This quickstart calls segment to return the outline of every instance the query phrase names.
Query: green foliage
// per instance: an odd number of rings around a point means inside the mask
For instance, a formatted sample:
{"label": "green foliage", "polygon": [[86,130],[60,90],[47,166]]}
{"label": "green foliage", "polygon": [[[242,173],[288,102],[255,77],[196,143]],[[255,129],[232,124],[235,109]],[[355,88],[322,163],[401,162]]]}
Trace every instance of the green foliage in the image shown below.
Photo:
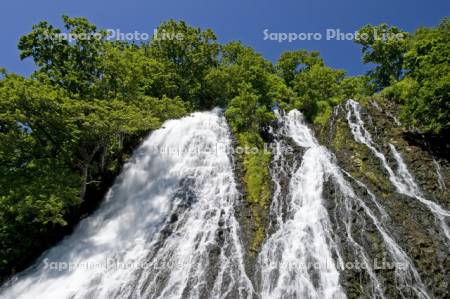
{"label": "green foliage", "polygon": [[270,180],[269,166],[271,159],[271,153],[264,149],[264,141],[261,136],[257,131],[246,131],[244,132],[235,132],[239,145],[243,152],[238,158],[241,162],[243,167],[243,180],[246,192],[245,198],[251,205],[254,223],[256,231],[252,239],[250,251],[256,252],[264,240],[269,206],[271,193],[270,185],[271,179]]}
{"label": "green foliage", "polygon": [[214,103],[205,87],[205,79],[211,68],[216,67],[218,62],[219,45],[216,41],[216,35],[210,30],[201,31],[201,29],[191,27],[182,21],[178,22],[172,20],[162,23],[157,29],[160,34],[168,34],[174,36],[178,35],[179,38],[164,38],[153,39],[149,47],[150,56],[161,62],[166,66],[165,71],[169,73],[177,88],[176,94],[168,94],[172,97],[176,95],[187,101],[191,101],[196,109],[211,108],[211,102]]}
{"label": "green foliage", "polygon": [[1,229],[0,258],[3,268],[26,253],[33,244],[33,240],[38,240],[46,229],[50,229],[55,225],[65,225],[64,214],[80,201],[79,193],[81,182],[81,176],[70,169],[70,165],[66,163],[70,156],[70,146],[73,142],[68,135],[66,120],[66,114],[61,99],[65,96],[63,92],[48,86],[44,86],[33,80],[27,80],[20,77],[7,75],[0,83],[0,187],[0,225]]}
{"label": "green foliage", "polygon": [[439,26],[432,28],[419,28],[409,41],[408,48],[404,56],[404,60],[405,78],[402,80],[384,89],[382,93],[384,96],[401,104],[401,118],[406,124],[416,130],[439,134],[450,127],[450,23],[449,19],[444,19]]}
{"label": "green foliage", "polygon": [[283,53],[280,57],[277,63],[277,68],[281,76],[290,87],[292,82],[295,78],[300,72],[309,70],[314,65],[324,66],[324,62],[322,58],[319,57],[320,53],[315,51],[311,52],[304,50],[297,51],[292,51]]}
{"label": "green foliage", "polygon": [[45,73],[53,84],[58,85],[66,89],[75,95],[83,97],[89,94],[94,83],[100,78],[102,73],[100,66],[106,32],[97,32],[95,25],[91,24],[84,18],[71,18],[63,16],[64,25],[67,33],[77,37],[72,42],[68,39],[62,37],[62,30],[55,28],[46,22],[41,22],[33,27],[32,32],[22,37],[19,43],[20,56],[23,60],[31,56],[41,72]]}
{"label": "green foliage", "polygon": [[415,97],[418,91],[419,87],[417,81],[409,77],[405,78],[387,87],[381,91],[381,95],[390,99],[399,104],[404,105],[408,99]]}
{"label": "green foliage", "polygon": [[347,77],[342,80],[340,86],[341,97],[344,99],[348,99],[353,98],[353,99],[364,98],[372,95],[375,91],[373,84],[371,84],[369,77],[365,76],[358,76],[354,77]]}
{"label": "green foliage", "polygon": [[251,86],[248,84],[242,84],[240,90],[240,94],[231,100],[225,114],[228,118],[231,126],[236,132],[257,131],[272,120],[274,119],[274,115],[270,110],[270,108],[260,102],[260,97],[251,92]]}
{"label": "green foliage", "polygon": [[[432,132],[437,134],[450,127],[450,19],[445,19],[437,28],[419,28],[411,42],[409,50],[405,55],[405,68],[407,72],[407,79],[417,81],[412,85],[416,88],[409,87],[404,93],[403,98],[405,101],[402,111],[402,119],[412,126],[416,127],[420,130],[426,132]],[[411,90],[415,91],[414,95]]]}
{"label": "green foliage", "polygon": [[[251,250],[256,252],[264,239],[265,235],[265,223],[268,212],[271,194],[270,185],[270,179],[269,166],[271,158],[271,153],[270,153],[260,149],[258,152],[251,152],[245,155],[243,162],[243,165],[245,170],[244,181],[247,193],[247,200],[253,204],[252,210],[256,225],[257,230],[251,244]],[[239,139],[242,140],[242,135]]]}
{"label": "green foliage", "polygon": [[339,89],[340,82],[344,79],[345,73],[344,71],[334,70],[328,67],[319,65],[314,65],[307,71],[299,73],[294,80],[293,90],[297,92],[300,103],[300,108],[308,119],[313,120],[316,115],[320,114],[321,110],[318,103],[322,101],[327,101],[330,105],[334,103],[335,99],[339,94],[340,90]]}
{"label": "green foliage", "polygon": [[378,26],[367,25],[358,30],[358,37],[355,42],[362,45],[363,61],[365,63],[373,63],[377,65],[375,68],[369,71],[368,75],[374,82],[378,89],[380,89],[387,86],[396,80],[400,79],[403,73],[403,57],[406,51],[408,42],[408,34],[405,32],[394,26],[389,26],[386,24],[381,24]]}
{"label": "green foliage", "polygon": [[351,98],[360,98],[372,95],[375,89],[371,86],[369,78],[365,76],[357,77],[345,77],[345,72],[341,70],[335,70],[327,66],[317,52],[309,52],[304,50],[283,53],[277,63],[276,68],[280,78],[284,80],[283,89],[280,84],[279,90],[281,90],[283,95],[278,97],[281,101],[280,105],[284,110],[297,109],[301,110],[308,120],[316,124],[325,125],[332,113],[333,107],[339,104],[344,100]]}
{"label": "green foliage", "polygon": [[[340,70],[334,70],[324,65],[322,60],[314,53],[307,54],[304,51],[295,53],[300,53],[302,58],[305,57],[314,61],[299,69],[298,65],[291,64],[289,69],[298,71],[288,73],[294,75],[290,83],[293,95],[284,100],[283,107],[287,107],[288,110],[293,109],[298,109],[302,111],[307,119],[314,123],[323,124],[326,122],[331,114],[332,106],[339,104],[341,100],[341,92],[340,85],[345,76],[345,72]],[[282,59],[286,60],[286,56],[282,56]],[[284,66],[287,63],[283,62]],[[302,64],[306,62],[300,62]]]}

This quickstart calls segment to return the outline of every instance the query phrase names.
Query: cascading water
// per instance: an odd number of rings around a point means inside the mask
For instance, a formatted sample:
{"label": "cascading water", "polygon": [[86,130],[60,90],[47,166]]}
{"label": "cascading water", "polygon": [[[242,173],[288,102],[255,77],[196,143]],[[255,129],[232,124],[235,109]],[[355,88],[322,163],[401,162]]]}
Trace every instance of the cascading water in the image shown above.
{"label": "cascading water", "polygon": [[[404,291],[413,291],[418,298],[430,298],[417,270],[414,266],[411,260],[401,247],[397,244],[383,223],[383,221],[378,219],[375,214],[362,199],[357,196],[350,187],[343,179],[341,175],[337,172],[335,175],[341,188],[346,196],[346,198],[355,200],[375,226],[381,235],[387,250],[390,256],[396,265],[395,270],[395,275],[397,282],[397,286],[400,292]],[[355,179],[349,174],[343,171],[346,175],[352,179],[360,186],[365,189],[371,201],[375,204],[383,219],[389,218],[387,214],[378,201],[375,195],[361,182]],[[371,272],[370,275],[376,282],[376,290],[379,296],[384,298],[380,285],[368,262],[366,257],[364,263]],[[349,240],[352,239],[349,227],[347,230]],[[366,254],[362,248],[360,248],[363,257]]]}
{"label": "cascading water", "polygon": [[433,163],[436,169],[436,176],[437,174],[439,188],[442,190],[445,190],[447,188],[445,182],[444,178],[441,172],[441,168],[439,163],[435,160],[437,159],[433,159]]}
{"label": "cascading water", "polygon": [[[261,298],[346,298],[339,281],[339,274],[333,257],[338,253],[333,245],[332,232],[326,209],[323,205],[322,190],[326,174],[326,162],[328,158],[328,152],[317,143],[308,127],[304,123],[301,115],[296,111],[292,111],[283,119],[286,132],[298,145],[307,149],[303,156],[300,168],[293,173],[289,186],[289,193],[286,204],[286,216],[278,215],[279,222],[274,233],[265,241],[258,259],[260,277]],[[277,213],[282,213],[282,209],[278,209]]]}
{"label": "cascading water", "polygon": [[[297,145],[305,149],[300,167],[292,173],[284,209],[280,209],[279,176],[280,171],[272,170],[276,196],[271,207],[273,213],[278,214],[274,233],[267,237],[258,259],[261,298],[345,298],[346,296],[340,283],[340,270],[344,268],[344,262],[334,238],[335,233],[332,228],[327,211],[324,205],[324,200],[334,200],[330,198],[323,198],[323,189],[326,181],[332,181],[337,187],[343,200],[338,203],[343,209],[346,217],[344,217],[346,240],[354,251],[353,258],[360,260],[370,279],[371,288],[366,291],[371,292],[371,297],[385,298],[383,285],[379,280],[366,251],[353,237],[351,216],[353,204],[359,206],[362,213],[366,215],[376,228],[383,240],[387,251],[393,261],[399,266],[395,268],[395,277],[399,294],[403,297],[408,297],[414,294],[419,298],[430,298],[417,271],[408,256],[394,240],[382,222],[389,217],[372,192],[362,183],[354,179],[335,164],[329,151],[324,147],[320,146],[303,120],[303,116],[298,111],[294,110],[283,118],[279,117],[282,127],[276,134],[276,145],[275,161],[283,160],[281,136],[291,137]],[[365,201],[356,195],[351,186],[344,178],[344,174],[369,193],[368,200],[373,204],[380,215],[381,221]],[[278,163],[271,167],[279,167],[284,163]]]}
{"label": "cascading water", "polygon": [[239,227],[234,215],[234,203],[238,196],[231,163],[226,149],[230,147],[230,136],[224,117],[216,110],[212,112],[197,113],[185,118],[166,122],[163,128],[152,133],[134,155],[96,213],[81,221],[73,234],[48,251],[30,268],[14,278],[1,289],[0,298],[196,298],[203,297],[222,298],[251,297],[253,292],[252,286],[244,271],[242,249],[238,235]]}
{"label": "cascading water", "polygon": [[393,144],[388,144],[398,167],[397,172],[394,171],[389,164],[385,156],[377,147],[370,133],[366,130],[360,113],[361,109],[360,105],[353,100],[348,100],[346,104],[347,114],[347,120],[355,140],[367,146],[382,163],[383,167],[387,171],[391,182],[399,193],[403,194],[416,199],[427,207],[439,222],[442,231],[448,242],[450,242],[450,231],[447,223],[450,212],[444,209],[437,204],[425,198],[422,192],[412,176],[409,172],[406,165]]}

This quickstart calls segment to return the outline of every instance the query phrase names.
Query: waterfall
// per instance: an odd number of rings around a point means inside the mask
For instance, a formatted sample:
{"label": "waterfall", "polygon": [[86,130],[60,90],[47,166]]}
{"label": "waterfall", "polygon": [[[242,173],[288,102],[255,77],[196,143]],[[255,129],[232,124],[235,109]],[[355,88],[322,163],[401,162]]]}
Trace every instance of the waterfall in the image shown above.
{"label": "waterfall", "polygon": [[360,112],[361,108],[359,104],[351,99],[346,102],[347,116],[347,120],[355,140],[367,146],[382,163],[383,167],[387,171],[391,182],[399,193],[416,199],[428,208],[430,211],[440,223],[440,227],[447,241],[450,242],[450,231],[447,222],[450,212],[446,210],[437,204],[431,201],[426,199],[413,177],[410,173],[400,154],[396,149],[394,145],[389,144],[390,149],[398,167],[396,172],[392,169],[383,153],[377,147],[370,134],[365,128]]}
{"label": "waterfall", "polygon": [[237,190],[227,149],[230,145],[230,134],[224,118],[218,109],[211,112],[195,113],[179,120],[172,120],[165,123],[162,128],[153,132],[135,152],[101,205],[95,213],[81,221],[72,234],[42,255],[34,265],[8,282],[0,292],[0,298],[188,298],[210,297],[215,298],[252,298],[253,286],[245,273],[238,224],[234,216],[234,205],[239,195]]}
{"label": "waterfall", "polygon": [[[371,281],[372,288],[367,290],[371,293],[371,297],[384,298],[384,288],[376,274],[369,256],[362,245],[354,239],[351,224],[352,204],[360,207],[359,211],[368,217],[381,236],[389,256],[396,264],[395,277],[399,293],[408,298],[413,293],[419,298],[430,298],[425,287],[411,260],[394,239],[383,223],[388,216],[374,194],[361,182],[353,178],[334,163],[333,155],[324,147],[319,145],[298,111],[293,110],[284,117],[279,117],[283,127],[276,134],[276,151],[274,160],[282,160],[283,155],[279,153],[283,146],[281,136],[292,138],[295,143],[305,149],[300,167],[291,176],[285,209],[280,209],[279,176],[280,171],[272,169],[273,179],[275,183],[275,197],[271,209],[277,216],[277,224],[275,232],[268,237],[258,258],[261,298],[345,298],[346,296],[340,283],[340,270],[344,269],[345,262],[334,239],[336,227],[332,227],[324,202],[334,198],[322,198],[325,181],[330,180],[336,185],[343,199],[339,204],[346,214],[345,225],[346,240],[354,251],[353,258],[360,260]],[[345,179],[344,174],[367,192],[369,201],[374,205],[381,219],[376,214],[354,191],[350,183]],[[271,167],[280,167],[281,163]]]}
{"label": "waterfall", "polygon": [[[337,254],[332,238],[332,231],[327,212],[323,205],[322,191],[326,173],[327,162],[329,158],[329,154],[325,148],[319,145],[308,128],[303,121],[302,115],[297,111],[292,111],[283,119],[285,132],[300,146],[306,148],[300,167],[293,173],[289,185],[289,192],[286,204],[286,216],[278,215],[278,224],[274,233],[270,235],[264,243],[258,258],[259,269],[261,278],[261,298],[345,298],[345,294],[339,282],[339,273],[333,256]],[[280,214],[284,209],[278,209],[275,213]]]}
{"label": "waterfall", "polygon": [[439,163],[433,157],[433,163],[436,169],[436,176],[437,174],[439,188],[442,190],[445,190],[446,188],[446,186],[444,178],[441,172],[441,168]]}
{"label": "waterfall", "polygon": [[[397,286],[401,294],[404,290],[408,291],[412,290],[419,298],[430,298],[417,270],[414,266],[412,261],[402,248],[395,241],[388,230],[383,223],[384,221],[377,218],[372,210],[366,205],[362,199],[355,195],[350,188],[338,173],[335,173],[342,190],[346,190],[345,193],[348,198],[352,198],[358,202],[359,206],[363,208],[364,213],[369,217],[381,235],[388,252],[391,257],[397,266],[395,269],[395,274]],[[349,174],[347,172],[343,171],[346,175],[352,179],[360,186],[365,189],[370,199],[375,205],[384,219],[389,217],[378,201],[375,195],[361,182],[355,179]],[[379,297],[384,297],[381,292]],[[371,278],[374,274],[370,274]]]}

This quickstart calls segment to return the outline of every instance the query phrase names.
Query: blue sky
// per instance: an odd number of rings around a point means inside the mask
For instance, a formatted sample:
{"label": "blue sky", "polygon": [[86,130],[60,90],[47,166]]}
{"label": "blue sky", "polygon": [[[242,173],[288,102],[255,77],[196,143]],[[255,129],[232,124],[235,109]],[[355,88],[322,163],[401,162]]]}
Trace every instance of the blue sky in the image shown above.
{"label": "blue sky", "polygon": [[[325,40],[326,29],[339,29],[343,32],[353,32],[365,24],[378,24],[383,22],[396,25],[407,31],[412,31],[419,26],[435,26],[444,16],[450,16],[450,0],[374,0],[370,1],[342,0],[282,0],[276,1],[258,0],[165,0],[161,1],[149,0],[130,0],[126,1],[106,0],[41,0],[37,1],[23,0],[3,0],[0,6],[0,27],[1,33],[0,66],[6,67],[9,71],[27,75],[33,71],[34,66],[31,60],[20,61],[17,43],[20,36],[29,32],[32,25],[42,20],[46,20],[53,24],[60,26],[62,13],[71,16],[84,16],[101,28],[118,29],[122,32],[146,32],[151,33],[158,24],[167,19],[181,19],[194,26],[213,29],[221,42],[240,40],[245,44],[252,47],[268,59],[275,61],[283,51],[296,49],[319,50],[329,66],[347,70],[350,75],[363,74],[368,68],[362,64],[358,45],[350,41]],[[322,33],[322,40],[283,42],[264,40],[264,29],[269,32]]]}

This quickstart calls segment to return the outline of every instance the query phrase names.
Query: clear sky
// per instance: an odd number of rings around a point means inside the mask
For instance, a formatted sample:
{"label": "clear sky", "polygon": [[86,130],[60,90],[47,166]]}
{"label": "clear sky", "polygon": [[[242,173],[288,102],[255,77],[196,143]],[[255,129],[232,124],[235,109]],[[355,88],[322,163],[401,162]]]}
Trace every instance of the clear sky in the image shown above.
{"label": "clear sky", "polygon": [[[326,29],[338,29],[349,34],[366,24],[378,24],[383,22],[395,25],[407,31],[412,31],[419,26],[433,26],[446,16],[450,16],[450,0],[374,0],[368,1],[358,0],[281,0],[277,1],[257,0],[128,0],[119,1],[115,0],[2,0],[0,6],[0,29],[1,35],[0,66],[6,67],[9,71],[28,75],[35,69],[31,60],[20,61],[17,46],[19,37],[29,32],[32,25],[42,20],[46,20],[61,27],[61,15],[66,14],[72,17],[79,16],[86,17],[100,28],[118,29],[122,32],[143,32],[152,33],[154,28],[163,21],[169,19],[184,20],[192,26],[214,29],[221,42],[240,40],[245,44],[252,47],[268,59],[275,61],[283,51],[296,49],[319,50],[329,66],[347,70],[350,75],[363,74],[368,67],[362,64],[358,46],[350,41],[326,40]],[[270,40],[264,40],[264,29],[269,33],[285,32],[290,33],[319,33],[323,36],[320,40],[281,42]]]}

